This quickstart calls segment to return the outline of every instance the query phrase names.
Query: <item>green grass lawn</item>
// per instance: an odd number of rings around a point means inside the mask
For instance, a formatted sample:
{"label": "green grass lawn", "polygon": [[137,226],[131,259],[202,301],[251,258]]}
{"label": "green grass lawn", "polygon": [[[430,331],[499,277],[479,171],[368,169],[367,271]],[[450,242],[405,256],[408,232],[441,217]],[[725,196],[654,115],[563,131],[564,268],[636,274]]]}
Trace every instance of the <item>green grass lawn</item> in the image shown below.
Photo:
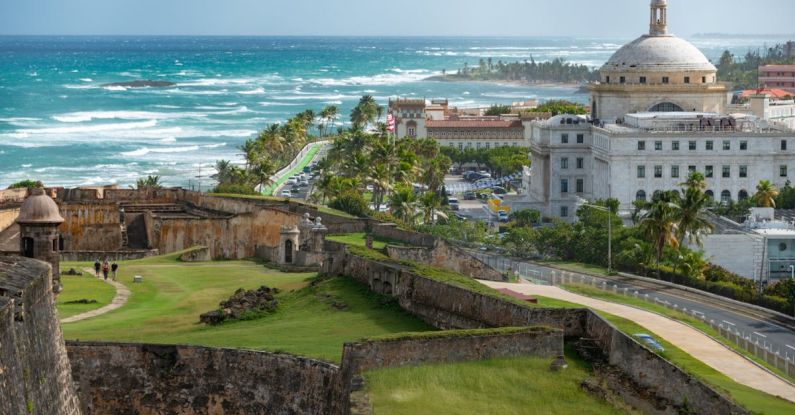
{"label": "green grass lawn", "polygon": [[[101,280],[96,278],[93,274],[89,274],[84,272],[82,276],[71,276],[61,275],[61,281],[65,289],[56,297],[56,305],[59,312],[59,317],[64,318],[69,317],[103,307],[111,302],[115,295],[115,288]],[[67,304],[67,303],[84,299],[87,300],[96,300],[96,303],[88,304]],[[82,273],[82,268],[79,269]]]}
{"label": "green grass lawn", "polygon": [[530,358],[499,359],[451,364],[438,364],[387,369],[365,373],[367,392],[376,415],[403,414],[426,414],[430,415],[452,413],[459,415],[502,414],[619,414],[624,412],[597,398],[582,389],[579,385],[591,374],[588,365],[571,354],[567,354],[568,369],[558,372],[549,372],[550,359]]}
{"label": "green grass lawn", "polygon": [[688,325],[701,331],[710,336],[744,356],[772,371],[782,377],[791,381],[795,380],[782,371],[740,347],[722,335],[715,329],[707,323],[692,316],[678,311],[672,310],[661,305],[647,302],[641,299],[623,295],[598,289],[588,285],[578,284],[567,284],[562,287],[575,293],[616,303],[628,305],[660,314]]}
{"label": "green grass lawn", "polygon": [[[338,235],[330,235],[325,238],[328,240],[361,247],[365,247],[366,234],[363,232],[358,233],[354,233]],[[405,246],[405,243],[395,240],[384,238],[374,237],[373,242],[373,249],[379,250],[384,248],[386,245],[401,246]]]}
{"label": "green grass lawn", "polygon": [[[332,279],[313,286],[308,285],[315,274],[288,274],[267,269],[251,261],[230,261],[203,263],[178,263],[175,255],[120,263],[120,278],[133,292],[126,306],[105,315],[79,322],[62,325],[66,338],[84,340],[159,343],[172,344],[176,343],[289,352],[335,362],[340,360],[343,343],[366,337],[399,332],[433,330],[430,326],[405,312],[392,302],[369,291],[366,287],[347,279]],[[277,298],[281,302],[278,311],[261,319],[230,323],[210,328],[198,322],[200,314],[217,308],[219,302],[227,298],[238,288],[254,289],[262,285],[283,289]],[[130,284],[133,275],[143,275],[144,284]],[[341,311],[332,306],[333,301],[345,303],[348,308]]]}

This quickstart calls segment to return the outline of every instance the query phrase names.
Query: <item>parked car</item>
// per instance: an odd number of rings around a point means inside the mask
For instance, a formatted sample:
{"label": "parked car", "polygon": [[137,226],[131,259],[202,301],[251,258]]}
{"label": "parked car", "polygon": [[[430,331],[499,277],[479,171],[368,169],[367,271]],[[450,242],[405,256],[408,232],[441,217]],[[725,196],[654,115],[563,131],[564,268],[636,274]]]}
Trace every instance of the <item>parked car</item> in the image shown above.
{"label": "parked car", "polygon": [[304,187],[309,185],[309,181],[305,178],[299,181],[299,186],[303,186]]}
{"label": "parked car", "polygon": [[310,173],[311,171],[311,167],[309,166],[305,166],[303,169],[303,173]]}
{"label": "parked car", "polygon": [[464,200],[476,200],[477,198],[476,192],[468,191],[463,194]]}
{"label": "parked car", "polygon": [[509,216],[507,212],[501,211],[499,212],[498,213],[498,218],[499,222],[508,222],[509,220]]}
{"label": "parked car", "polygon": [[652,349],[658,352],[663,352],[665,351],[664,347],[651,336],[648,334],[642,333],[633,335],[637,338],[643,343]]}
{"label": "parked car", "polygon": [[482,178],[491,178],[492,176],[489,172],[485,171],[479,171],[478,173],[481,177]]}
{"label": "parked car", "polygon": [[500,186],[495,186],[491,188],[494,194],[503,195],[507,194],[508,193],[506,189]]}
{"label": "parked car", "polygon": [[288,198],[291,198],[292,196],[292,194],[290,190],[283,190],[280,194],[280,196]]}
{"label": "parked car", "polygon": [[455,198],[448,198],[448,204],[451,209],[451,210],[456,211],[460,210],[460,207],[459,200]]}
{"label": "parked car", "polygon": [[294,185],[298,183],[298,179],[294,177],[292,177],[288,179],[286,183],[289,185]]}

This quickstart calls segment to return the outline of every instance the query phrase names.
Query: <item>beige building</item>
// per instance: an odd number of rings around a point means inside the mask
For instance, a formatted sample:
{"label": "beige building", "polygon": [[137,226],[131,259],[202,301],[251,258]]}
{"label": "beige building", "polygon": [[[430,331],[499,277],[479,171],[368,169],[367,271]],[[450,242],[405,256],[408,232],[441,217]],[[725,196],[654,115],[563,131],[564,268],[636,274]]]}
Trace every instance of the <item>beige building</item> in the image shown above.
{"label": "beige building", "polygon": [[[396,134],[397,138],[412,137],[427,137],[435,139],[440,145],[456,147],[462,150],[467,148],[478,149],[485,149],[508,146],[528,146],[529,122],[540,117],[549,118],[549,114],[510,114],[499,116],[482,116],[482,109],[471,109],[450,107],[447,100],[399,99],[389,101],[389,112],[395,116],[396,124]],[[528,102],[517,103],[525,107]]]}

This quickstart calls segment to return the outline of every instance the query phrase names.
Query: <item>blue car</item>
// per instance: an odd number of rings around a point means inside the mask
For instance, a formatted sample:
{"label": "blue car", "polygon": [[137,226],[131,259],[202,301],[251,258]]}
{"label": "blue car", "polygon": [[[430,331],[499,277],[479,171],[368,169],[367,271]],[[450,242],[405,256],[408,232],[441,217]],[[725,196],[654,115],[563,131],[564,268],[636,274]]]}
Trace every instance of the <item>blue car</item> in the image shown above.
{"label": "blue car", "polygon": [[652,349],[658,352],[664,352],[665,350],[662,345],[658,342],[651,336],[648,334],[640,333],[633,336],[637,338],[642,342]]}

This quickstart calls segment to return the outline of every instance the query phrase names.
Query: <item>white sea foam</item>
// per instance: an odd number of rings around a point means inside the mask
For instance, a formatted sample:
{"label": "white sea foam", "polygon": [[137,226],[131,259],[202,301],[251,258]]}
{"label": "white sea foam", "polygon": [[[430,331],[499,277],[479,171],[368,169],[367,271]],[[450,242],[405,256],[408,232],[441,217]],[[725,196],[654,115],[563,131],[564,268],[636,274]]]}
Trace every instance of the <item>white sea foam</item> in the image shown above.
{"label": "white sea foam", "polygon": [[162,143],[173,143],[177,141],[178,140],[174,137],[167,137],[169,138],[165,138],[159,141]]}
{"label": "white sea foam", "polygon": [[83,82],[93,82],[93,79],[89,78],[80,78],[79,80]]}
{"label": "white sea foam", "polygon": [[238,94],[245,95],[256,95],[263,94],[265,93],[265,89],[260,87],[252,90],[242,91],[237,92]]}
{"label": "white sea foam", "polygon": [[100,87],[93,85],[82,85],[66,84],[62,86],[67,89],[86,89],[84,90],[91,89],[97,89]]}
{"label": "white sea foam", "polygon": [[199,150],[199,145],[194,145],[192,146],[175,147],[157,148],[153,148],[143,147],[133,151],[119,153],[123,156],[130,157],[137,157],[144,156],[151,153],[178,153],[195,151]]}
{"label": "white sea foam", "polygon": [[159,112],[137,111],[87,111],[85,112],[76,112],[56,115],[51,118],[62,123],[76,123],[89,122],[95,120],[106,120],[110,119],[131,120],[151,120],[168,119],[191,118],[199,118],[206,117],[208,114],[189,112]]}
{"label": "white sea foam", "polygon": [[153,127],[157,125],[157,120],[146,120],[148,121],[125,123],[119,123],[92,125],[87,125],[68,127],[53,127],[17,130],[17,133],[26,134],[72,134],[85,133],[108,132],[128,130],[134,130]]}
{"label": "white sea foam", "polygon": [[396,85],[406,83],[417,82],[434,75],[441,74],[435,72],[423,69],[409,70],[404,70],[397,68],[390,70],[391,73],[387,73],[371,76],[356,76],[342,79],[324,78],[313,79],[309,82],[327,87],[334,86],[381,86]]}
{"label": "white sea foam", "polygon": [[101,87],[105,90],[109,91],[120,92],[127,91],[127,88],[123,86],[119,86],[118,85],[114,86],[107,86]]}

